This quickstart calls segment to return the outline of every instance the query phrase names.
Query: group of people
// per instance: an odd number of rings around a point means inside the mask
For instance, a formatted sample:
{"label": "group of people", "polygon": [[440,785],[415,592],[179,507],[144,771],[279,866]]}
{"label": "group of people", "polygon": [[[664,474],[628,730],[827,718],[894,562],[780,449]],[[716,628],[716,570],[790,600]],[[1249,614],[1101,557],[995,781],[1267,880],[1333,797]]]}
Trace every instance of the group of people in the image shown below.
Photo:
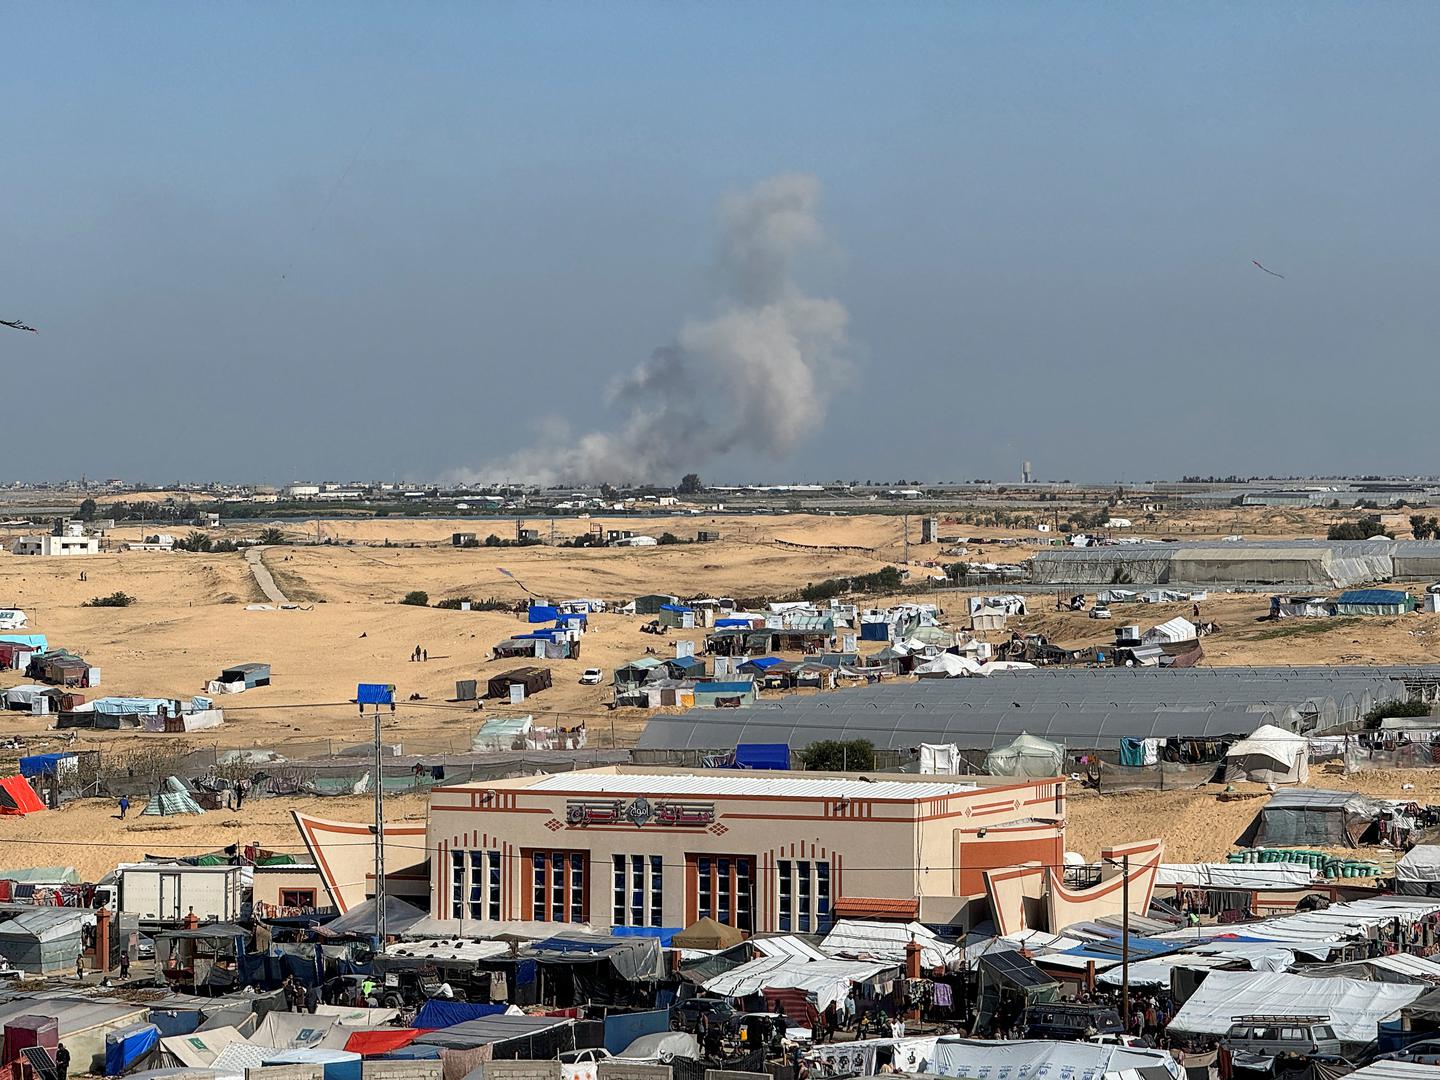
{"label": "group of people", "polygon": [[281,989],[283,993],[288,1011],[314,1014],[319,1003],[317,993],[301,981],[295,979],[293,975],[287,974],[282,982]]}
{"label": "group of people", "polygon": [[428,650],[417,644],[410,658],[411,662],[428,662]]}

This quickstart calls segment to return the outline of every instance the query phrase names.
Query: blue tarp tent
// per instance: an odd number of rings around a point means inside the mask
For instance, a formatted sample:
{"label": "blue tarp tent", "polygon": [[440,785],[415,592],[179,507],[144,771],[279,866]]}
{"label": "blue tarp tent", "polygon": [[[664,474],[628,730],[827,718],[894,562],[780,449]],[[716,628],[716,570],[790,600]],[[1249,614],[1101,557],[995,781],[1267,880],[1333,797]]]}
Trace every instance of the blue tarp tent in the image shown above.
{"label": "blue tarp tent", "polygon": [[775,770],[788,770],[790,765],[790,748],[786,743],[777,744],[737,744],[735,754],[736,767],[743,768]]}
{"label": "blue tarp tent", "polygon": [[72,753],[49,753],[25,756],[19,758],[19,770],[21,775],[27,778],[38,776],[47,776],[56,774],[59,770],[61,761],[78,757]]}
{"label": "blue tarp tent", "polygon": [[359,1053],[325,1048],[296,1048],[277,1051],[275,1055],[264,1059],[263,1066],[286,1065],[297,1065],[320,1066],[324,1080],[362,1080],[362,1057]]}
{"label": "blue tarp tent", "polygon": [[555,622],[560,618],[560,612],[557,607],[549,605],[533,605],[528,608],[527,618],[529,623]]}
{"label": "blue tarp tent", "polygon": [[748,618],[720,618],[715,621],[715,628],[750,628],[753,620]]}
{"label": "blue tarp tent", "polygon": [[673,937],[684,929],[680,927],[665,927],[617,926],[611,928],[609,932],[613,937],[652,937],[658,940],[662,948],[669,948]]}
{"label": "blue tarp tent", "polygon": [[861,622],[859,639],[865,641],[890,641],[890,627],[888,623],[882,622]]}
{"label": "blue tarp tent", "polygon": [[417,1028],[438,1029],[501,1013],[506,1009],[506,1005],[472,1003],[431,998],[427,1001],[416,1016],[412,1026]]}
{"label": "blue tarp tent", "polygon": [[558,616],[558,621],[561,625],[577,623],[583,626],[587,625],[587,618],[586,614],[578,612],[562,613]]}
{"label": "blue tarp tent", "polygon": [[154,1023],[136,1023],[105,1034],[105,1072],[107,1076],[119,1076],[131,1071],[143,1063],[148,1056],[153,1053],[159,1044],[159,1031]]}
{"label": "blue tarp tent", "polygon": [[612,1054],[618,1054],[640,1037],[670,1030],[670,1015],[668,1009],[612,1014],[604,1018],[603,1034],[604,1048]]}

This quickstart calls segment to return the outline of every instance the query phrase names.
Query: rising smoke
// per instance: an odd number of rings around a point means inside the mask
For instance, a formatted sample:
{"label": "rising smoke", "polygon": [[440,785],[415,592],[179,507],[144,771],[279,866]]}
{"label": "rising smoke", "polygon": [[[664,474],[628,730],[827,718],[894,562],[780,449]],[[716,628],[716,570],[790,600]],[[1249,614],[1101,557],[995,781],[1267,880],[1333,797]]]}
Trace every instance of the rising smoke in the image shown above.
{"label": "rising smoke", "polygon": [[607,395],[608,406],[622,417],[612,430],[550,439],[542,446],[469,476],[484,481],[508,480],[543,484],[598,482],[627,483],[672,480],[734,450],[769,459],[785,456],[822,425],[831,389],[847,369],[847,310],[837,301],[806,296],[792,278],[796,255],[825,239],[818,216],[821,188],[815,176],[787,173],[763,181],[748,191],[728,197],[721,204],[719,258],[725,290],[712,317],[685,322],[675,340],[613,382]]}

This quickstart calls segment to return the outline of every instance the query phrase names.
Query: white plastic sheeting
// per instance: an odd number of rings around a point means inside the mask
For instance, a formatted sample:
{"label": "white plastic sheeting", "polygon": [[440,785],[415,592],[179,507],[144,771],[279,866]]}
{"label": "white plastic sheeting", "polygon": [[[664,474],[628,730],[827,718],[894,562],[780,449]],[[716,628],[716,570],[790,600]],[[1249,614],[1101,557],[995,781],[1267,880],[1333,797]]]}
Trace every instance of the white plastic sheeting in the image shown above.
{"label": "white plastic sheeting", "polygon": [[1440,881],[1440,845],[1416,845],[1396,863],[1396,881],[1416,881],[1425,882]]}
{"label": "white plastic sheeting", "polygon": [[1096,1080],[1124,1070],[1162,1068],[1178,1080],[1184,1075],[1169,1052],[1090,1043],[1041,1040],[997,1041],[945,1037],[938,1040],[933,1052],[930,1071],[938,1075],[956,1077],[985,1077],[989,1080],[1020,1080],[1060,1075],[1070,1080]]}
{"label": "white plastic sheeting", "polygon": [[969,676],[979,674],[982,666],[974,660],[951,653],[946,652],[940,654],[933,659],[917,666],[913,672],[920,678],[949,678]]}
{"label": "white plastic sheeting", "polygon": [[1259,727],[1247,737],[1233,744],[1226,753],[1227,767],[1226,780],[1246,780],[1263,783],[1306,783],[1309,779],[1309,739],[1273,725],[1266,724]]}
{"label": "white plastic sheeting", "polygon": [[950,775],[958,773],[962,760],[957,746],[952,743],[942,744],[922,743],[920,747],[919,766],[919,774],[941,774]]}
{"label": "white plastic sheeting", "polygon": [[931,930],[918,923],[901,924],[875,921],[842,919],[836,922],[820,944],[821,951],[830,956],[881,960],[894,964],[904,965],[906,945],[913,939],[921,946],[923,968],[953,968],[964,957],[961,949],[941,941]]}
{"label": "white plastic sheeting", "polygon": [[866,984],[881,978],[888,980],[896,976],[895,963],[828,959],[815,962],[783,955],[779,957],[759,957],[706,981],[703,986],[707,993],[727,998],[754,995],[765,989],[799,989],[815,996],[818,1009],[823,1011],[830,1003],[841,1004],[853,984]]}
{"label": "white plastic sheeting", "polygon": [[1375,983],[1343,978],[1319,979],[1278,972],[1243,972],[1213,971],[1170,1021],[1169,1030],[1186,1034],[1224,1036],[1236,1015],[1297,1015],[1328,1016],[1338,1037],[1345,1043],[1368,1044],[1377,1038],[1377,1022],[1409,1004],[1425,991],[1426,987]]}
{"label": "white plastic sheeting", "polygon": [[1285,889],[1303,888],[1313,882],[1315,871],[1305,863],[1286,863],[1257,864],[1202,863],[1196,864],[1162,864],[1159,868],[1156,882],[1157,886],[1186,886],[1244,890]]}

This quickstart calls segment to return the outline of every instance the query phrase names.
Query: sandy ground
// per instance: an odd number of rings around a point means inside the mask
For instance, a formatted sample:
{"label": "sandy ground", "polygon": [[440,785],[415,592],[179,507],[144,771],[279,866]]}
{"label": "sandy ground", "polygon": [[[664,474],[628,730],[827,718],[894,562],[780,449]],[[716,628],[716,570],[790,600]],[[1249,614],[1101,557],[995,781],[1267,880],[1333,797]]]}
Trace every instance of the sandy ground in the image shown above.
{"label": "sandy ground", "polygon": [[[385,725],[385,736],[418,752],[462,751],[484,717],[515,712],[507,705],[472,706],[449,702],[457,679],[485,679],[520,662],[488,660],[492,643],[526,626],[510,613],[450,611],[398,605],[405,592],[422,588],[433,600],[462,596],[522,601],[529,595],[625,599],[648,592],[745,596],[790,594],[809,581],[872,571],[898,562],[903,548],[900,518],[787,515],[733,517],[701,514],[669,518],[576,520],[556,526],[561,539],[594,525],[692,537],[698,527],[718,529],[723,541],[642,549],[452,548],[448,539],[454,531],[514,533],[508,522],[375,519],[286,525],[296,539],[332,541],[322,546],[271,549],[264,557],[278,584],[307,611],[248,611],[261,597],[242,555],[120,552],[84,559],[41,559],[0,554],[0,606],[21,606],[52,643],[79,652],[104,670],[100,693],[188,696],[232,662],[263,661],[273,664],[274,685],[223,699],[227,725],[189,739],[195,745],[289,747],[311,753],[368,739],[370,729],[348,702],[358,681],[394,681],[403,702]],[[1203,617],[1221,626],[1205,643],[1208,664],[1433,662],[1440,658],[1440,616],[1261,623],[1268,604],[1264,595],[1216,595],[1202,604]],[[169,842],[178,850],[202,850],[243,839],[284,847],[296,845],[286,806],[255,801],[240,814],[212,813],[192,823],[119,823],[110,804],[81,804],[25,821],[0,819],[5,862],[19,866],[77,862],[92,852],[97,868]],[[1207,792],[1095,796],[1081,793],[1072,802],[1071,848],[1093,856],[1103,844],[1139,838],[1160,826],[1174,859],[1220,857],[1255,812],[1246,802],[1221,802]],[[578,685],[583,667],[612,668],[653,648],[668,656],[678,635],[699,641],[702,631],[659,637],[639,633],[644,617],[595,616],[578,661],[550,662],[556,684],[520,710],[568,726],[585,721],[593,747],[632,743],[647,716],[639,710],[605,710],[608,688]],[[1191,611],[1189,604],[1117,606],[1111,622],[1054,610],[1053,597],[1036,595],[1030,615],[1010,625],[1071,646],[1108,642],[1124,622],[1148,625]],[[1332,512],[1221,511],[1162,519],[1146,527],[1151,534],[1322,535]],[[1347,778],[1315,772],[1314,783],[1398,796],[1407,780],[1440,799],[1440,773]],[[0,735],[24,736],[29,752],[64,746],[44,719],[0,716]],[[1033,531],[942,521],[942,535],[1039,537]],[[73,745],[123,748],[176,737],[86,733]],[[967,557],[997,561],[1028,558],[1030,545],[970,544]],[[314,799],[309,808],[335,817],[365,817],[369,803]],[[138,599],[126,609],[85,608],[86,599],[120,590]],[[937,546],[911,543],[911,562],[950,561]],[[934,594],[961,626],[966,592]],[[426,664],[407,659],[417,644],[430,651]],[[139,538],[134,528],[116,531],[111,541]],[[104,844],[104,848],[59,848],[59,844]],[[911,515],[911,537],[918,542],[919,522]],[[0,686],[23,681],[7,671]]]}

